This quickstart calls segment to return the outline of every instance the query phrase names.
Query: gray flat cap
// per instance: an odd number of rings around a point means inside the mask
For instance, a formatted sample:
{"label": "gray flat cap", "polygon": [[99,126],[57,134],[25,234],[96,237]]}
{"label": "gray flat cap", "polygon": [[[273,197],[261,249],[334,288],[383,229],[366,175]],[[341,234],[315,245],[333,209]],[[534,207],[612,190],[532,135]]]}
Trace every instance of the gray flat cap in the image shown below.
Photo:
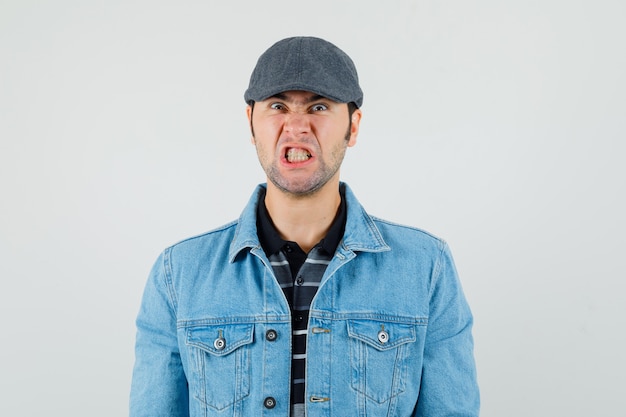
{"label": "gray flat cap", "polygon": [[292,90],[309,91],[338,102],[345,103],[353,102],[360,108],[363,101],[363,93],[359,85],[357,71],[351,58],[340,49],[331,43],[322,39],[313,37],[290,37],[277,42],[261,55],[251,76],[249,86],[244,95],[245,101],[250,103],[264,100],[279,93]]}

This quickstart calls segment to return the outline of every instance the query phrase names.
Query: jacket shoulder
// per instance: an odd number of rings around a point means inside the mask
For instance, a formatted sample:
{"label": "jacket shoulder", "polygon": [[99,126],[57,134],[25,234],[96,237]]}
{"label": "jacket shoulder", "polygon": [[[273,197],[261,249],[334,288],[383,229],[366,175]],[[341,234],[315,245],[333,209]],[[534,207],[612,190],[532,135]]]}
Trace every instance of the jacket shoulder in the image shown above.
{"label": "jacket shoulder", "polygon": [[172,252],[194,252],[209,247],[214,247],[221,242],[230,242],[234,235],[239,221],[235,220],[219,227],[203,233],[183,239],[165,249],[165,251]]}
{"label": "jacket shoulder", "polygon": [[370,216],[384,237],[387,241],[392,240],[398,242],[402,242],[409,245],[414,245],[419,244],[420,247],[429,246],[436,250],[441,250],[448,245],[445,240],[425,230],[420,228],[386,220],[375,216]]}

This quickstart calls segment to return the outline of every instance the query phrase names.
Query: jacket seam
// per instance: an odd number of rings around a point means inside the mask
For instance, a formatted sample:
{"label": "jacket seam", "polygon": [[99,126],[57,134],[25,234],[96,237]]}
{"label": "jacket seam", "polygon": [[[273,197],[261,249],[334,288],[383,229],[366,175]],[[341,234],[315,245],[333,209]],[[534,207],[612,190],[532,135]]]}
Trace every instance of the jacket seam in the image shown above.
{"label": "jacket seam", "polygon": [[176,293],[174,287],[172,278],[171,255],[171,248],[169,248],[164,251],[163,270],[164,268],[164,277],[168,295],[168,298],[172,309],[176,317],[178,316],[178,303]]}
{"label": "jacket seam", "polygon": [[436,287],[441,275],[443,269],[444,259],[445,253],[447,248],[447,244],[444,240],[438,239],[440,243],[439,246],[439,252],[434,266],[430,284],[429,293],[429,299],[432,299],[434,290]]}

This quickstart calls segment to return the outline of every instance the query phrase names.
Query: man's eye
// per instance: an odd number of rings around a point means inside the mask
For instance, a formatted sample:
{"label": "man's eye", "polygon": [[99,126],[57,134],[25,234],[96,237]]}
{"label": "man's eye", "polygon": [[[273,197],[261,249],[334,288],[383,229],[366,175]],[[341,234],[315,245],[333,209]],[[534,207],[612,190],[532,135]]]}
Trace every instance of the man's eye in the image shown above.
{"label": "man's eye", "polygon": [[285,107],[280,103],[272,103],[270,106],[271,109],[278,110],[284,110]]}
{"label": "man's eye", "polygon": [[311,111],[315,112],[327,110],[328,108],[326,105],[322,104],[317,104],[311,107]]}

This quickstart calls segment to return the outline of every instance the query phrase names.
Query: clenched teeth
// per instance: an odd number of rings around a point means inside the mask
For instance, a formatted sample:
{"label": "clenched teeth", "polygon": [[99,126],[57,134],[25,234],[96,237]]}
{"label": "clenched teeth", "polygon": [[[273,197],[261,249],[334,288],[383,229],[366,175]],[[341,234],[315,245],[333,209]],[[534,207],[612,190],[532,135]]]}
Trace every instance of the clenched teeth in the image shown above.
{"label": "clenched teeth", "polygon": [[304,149],[290,148],[286,153],[285,157],[286,157],[287,161],[291,163],[303,162],[307,160],[311,157],[311,154],[305,150]]}

